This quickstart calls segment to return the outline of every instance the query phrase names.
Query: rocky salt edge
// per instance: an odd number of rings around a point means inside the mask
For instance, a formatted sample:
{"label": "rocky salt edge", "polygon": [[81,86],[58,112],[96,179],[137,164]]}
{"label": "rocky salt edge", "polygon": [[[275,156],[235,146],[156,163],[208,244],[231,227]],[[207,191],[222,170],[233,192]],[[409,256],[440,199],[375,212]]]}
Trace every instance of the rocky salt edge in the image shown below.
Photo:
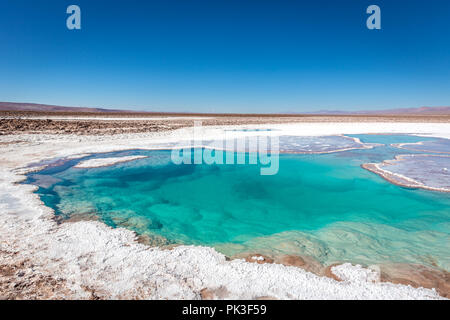
{"label": "rocky salt edge", "polygon": [[[206,290],[209,298],[252,299],[267,297],[282,299],[441,299],[439,295],[433,290],[383,282],[379,282],[376,271],[348,264],[331,267],[333,274],[342,281],[318,276],[299,268],[277,264],[259,264],[246,262],[242,259],[229,260],[212,248],[195,246],[179,246],[167,251],[138,243],[133,232],[121,228],[113,229],[100,222],[90,221],[56,224],[52,210],[44,205],[34,192],[35,186],[18,184],[32,168],[26,168],[28,164],[45,159],[75,156],[82,153],[103,152],[134,148],[154,148],[155,143],[163,144],[176,141],[186,136],[186,129],[180,129],[173,136],[161,133],[92,137],[23,135],[1,137],[1,141],[26,140],[27,145],[7,144],[2,147],[0,178],[0,252],[3,264],[8,261],[31,260],[32,266],[22,271],[26,277],[33,273],[63,285],[64,290],[46,290],[45,298],[88,299],[92,298],[199,299]],[[314,129],[322,134],[367,133],[368,127],[373,126],[371,130],[399,128],[391,123],[384,126],[377,124],[327,124],[317,124]],[[423,131],[443,136],[449,135],[448,125],[440,126],[429,124]],[[301,135],[313,135],[304,125],[287,126],[288,131],[295,131]],[[224,128],[209,128],[211,135]],[[442,132],[436,131],[436,127],[441,127]]]}

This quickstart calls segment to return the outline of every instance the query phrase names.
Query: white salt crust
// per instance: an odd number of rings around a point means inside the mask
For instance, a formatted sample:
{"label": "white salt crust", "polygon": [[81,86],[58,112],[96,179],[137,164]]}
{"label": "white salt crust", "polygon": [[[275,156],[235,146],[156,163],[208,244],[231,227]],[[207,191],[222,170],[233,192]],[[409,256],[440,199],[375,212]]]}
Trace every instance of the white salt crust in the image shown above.
{"label": "white salt crust", "polygon": [[[47,159],[75,156],[80,154],[138,148],[155,148],[159,144],[179,141],[189,136],[190,129],[181,129],[172,133],[152,133],[105,136],[20,135],[0,136],[0,142],[24,141],[22,143],[2,144],[0,148],[0,249],[4,252],[16,252],[15,259],[30,259],[33,263],[33,272],[51,275],[64,281],[71,291],[64,297],[70,299],[91,297],[92,290],[99,297],[105,299],[135,298],[150,299],[199,299],[201,289],[220,289],[228,299],[252,299],[268,296],[281,299],[441,299],[436,291],[397,284],[378,282],[379,274],[370,269],[344,264],[332,268],[332,272],[343,281],[339,282],[330,278],[317,276],[299,268],[273,264],[248,263],[243,260],[226,261],[225,256],[208,247],[190,246],[180,246],[170,250],[153,248],[137,243],[135,233],[122,228],[113,229],[99,222],[87,221],[58,224],[54,223],[52,210],[44,205],[33,192],[35,186],[18,184],[31,169],[25,165]],[[264,127],[277,128],[285,134],[309,135],[371,133],[415,133],[450,138],[450,124],[432,123],[428,124],[382,123],[308,123],[302,124],[244,126],[253,128]],[[237,129],[237,126],[203,128],[207,138],[213,138],[225,129]]]}

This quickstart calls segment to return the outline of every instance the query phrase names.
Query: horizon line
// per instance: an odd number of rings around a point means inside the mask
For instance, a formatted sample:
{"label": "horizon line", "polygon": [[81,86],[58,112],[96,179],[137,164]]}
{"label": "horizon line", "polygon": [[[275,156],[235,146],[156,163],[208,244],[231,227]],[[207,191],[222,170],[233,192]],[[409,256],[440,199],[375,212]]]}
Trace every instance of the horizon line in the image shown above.
{"label": "horizon line", "polygon": [[[427,106],[411,107],[385,108],[365,110],[357,110],[351,111],[339,109],[321,109],[313,111],[293,111],[271,112],[245,112],[241,113],[231,112],[209,112],[187,111],[170,111],[125,109],[110,107],[73,106],[32,102],[22,102],[0,101],[0,111],[5,112],[11,112],[15,111],[20,112],[79,112],[94,113],[92,112],[105,113],[113,112],[122,113],[142,113],[175,114],[188,114],[197,115],[201,114],[222,115],[366,115],[375,114],[404,113],[415,114],[412,112],[416,111],[422,114],[435,111],[444,111],[444,114],[450,114],[450,106]],[[41,107],[43,110],[37,110],[33,108],[27,108],[28,105],[37,108]]]}

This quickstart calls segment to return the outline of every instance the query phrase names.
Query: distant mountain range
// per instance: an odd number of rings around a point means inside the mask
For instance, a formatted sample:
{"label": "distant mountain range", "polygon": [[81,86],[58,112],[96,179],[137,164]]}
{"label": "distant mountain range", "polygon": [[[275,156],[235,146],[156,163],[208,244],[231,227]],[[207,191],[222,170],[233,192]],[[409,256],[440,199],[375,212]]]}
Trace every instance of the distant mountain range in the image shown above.
{"label": "distant mountain range", "polygon": [[[323,110],[312,112],[286,112],[281,114],[287,114],[298,115],[302,114],[317,115],[450,115],[450,106],[445,106],[441,107],[429,107],[407,108],[363,111],[349,111],[327,110]],[[102,113],[143,113],[143,111],[119,110],[115,109],[94,108],[80,107],[70,107],[51,105],[27,103],[0,102],[0,111],[20,111],[43,112],[57,112]]]}
{"label": "distant mountain range", "polygon": [[388,109],[378,110],[356,111],[349,111],[327,110],[322,110],[314,112],[305,112],[308,114],[319,114],[326,115],[324,114],[333,115],[394,115],[450,115],[450,106],[443,106],[441,107],[428,107],[406,108]]}
{"label": "distant mountain range", "polygon": [[21,111],[44,112],[76,112],[99,113],[110,113],[131,112],[129,111],[110,109],[97,108],[77,107],[71,107],[51,105],[40,104],[30,103],[20,103],[4,102],[0,102],[0,111]]}

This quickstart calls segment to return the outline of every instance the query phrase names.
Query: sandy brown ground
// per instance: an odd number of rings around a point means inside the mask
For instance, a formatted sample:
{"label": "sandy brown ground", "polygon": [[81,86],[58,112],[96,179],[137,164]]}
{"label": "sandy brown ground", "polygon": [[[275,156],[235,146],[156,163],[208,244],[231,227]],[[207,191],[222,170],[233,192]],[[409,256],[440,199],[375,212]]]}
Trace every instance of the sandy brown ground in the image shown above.
{"label": "sandy brown ground", "polygon": [[5,250],[0,250],[0,300],[21,300],[25,299],[29,300],[54,299],[64,299],[64,297],[70,297],[70,290],[68,289],[64,279],[58,278],[47,272],[38,266],[34,265],[29,259],[17,259],[18,252],[9,252]]}
{"label": "sandy brown ground", "polygon": [[[192,114],[170,113],[122,113],[118,114],[102,113],[45,112],[22,112],[0,111],[0,135],[17,134],[21,133],[74,134],[86,135],[91,134],[115,134],[149,132],[166,131],[192,126],[194,120],[198,119],[202,121],[202,125],[228,125],[261,124],[269,123],[274,124],[284,123],[339,122],[421,122],[450,123],[450,115],[317,115],[271,115],[265,114],[257,115],[241,114]],[[149,118],[148,121],[142,118]],[[98,120],[92,118],[100,118]]]}

